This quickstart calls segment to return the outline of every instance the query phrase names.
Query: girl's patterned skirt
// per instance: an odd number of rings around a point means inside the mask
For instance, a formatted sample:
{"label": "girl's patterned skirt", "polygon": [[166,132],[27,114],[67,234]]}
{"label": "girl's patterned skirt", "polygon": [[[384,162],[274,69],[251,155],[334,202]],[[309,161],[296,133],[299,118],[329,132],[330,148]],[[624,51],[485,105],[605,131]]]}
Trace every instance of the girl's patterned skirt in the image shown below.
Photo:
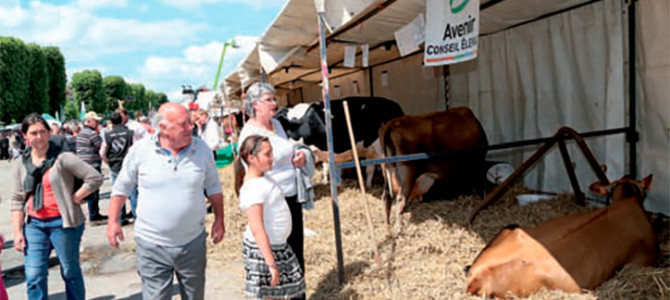
{"label": "girl's patterned skirt", "polygon": [[271,298],[282,298],[286,299],[296,297],[305,292],[305,283],[302,270],[295,254],[288,244],[274,245],[270,246],[280,274],[280,280],[277,286],[271,286],[271,274],[268,266],[256,243],[244,239],[242,250],[246,275],[245,291],[247,295],[260,299]]}

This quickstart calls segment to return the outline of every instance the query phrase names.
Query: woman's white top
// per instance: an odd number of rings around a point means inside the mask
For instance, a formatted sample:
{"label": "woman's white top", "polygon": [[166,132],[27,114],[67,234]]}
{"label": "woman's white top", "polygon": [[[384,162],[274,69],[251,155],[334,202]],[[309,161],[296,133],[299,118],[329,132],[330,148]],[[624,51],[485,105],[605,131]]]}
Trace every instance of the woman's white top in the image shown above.
{"label": "woman's white top", "polygon": [[[241,211],[245,212],[252,206],[256,204],[262,204],[263,208],[263,221],[264,227],[271,245],[285,244],[292,229],[291,213],[281,190],[277,183],[267,176],[246,180],[240,190],[239,199]],[[244,238],[250,241],[256,242],[248,224],[244,234]]]}
{"label": "woman's white top", "polygon": [[244,126],[240,133],[238,141],[238,152],[246,137],[253,135],[259,135],[268,137],[273,148],[273,154],[274,160],[272,169],[264,174],[270,177],[279,185],[283,192],[285,197],[293,196],[297,194],[295,169],[292,162],[295,151],[293,143],[288,138],[280,122],[274,119],[271,120],[275,131],[270,131],[252,124],[248,123]]}

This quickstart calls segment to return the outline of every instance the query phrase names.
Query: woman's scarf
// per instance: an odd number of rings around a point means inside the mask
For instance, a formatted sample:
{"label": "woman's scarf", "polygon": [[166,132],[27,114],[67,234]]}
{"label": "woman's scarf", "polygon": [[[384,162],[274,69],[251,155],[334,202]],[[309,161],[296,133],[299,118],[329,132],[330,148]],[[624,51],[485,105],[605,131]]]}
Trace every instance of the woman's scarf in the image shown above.
{"label": "woman's scarf", "polygon": [[43,208],[43,188],[42,186],[43,176],[52,166],[58,156],[62,151],[61,147],[50,141],[48,150],[45,159],[40,166],[35,166],[32,162],[31,155],[32,147],[27,148],[23,156],[23,163],[26,170],[26,176],[24,182],[24,186],[26,194],[26,199],[33,195],[33,209],[37,211]]}

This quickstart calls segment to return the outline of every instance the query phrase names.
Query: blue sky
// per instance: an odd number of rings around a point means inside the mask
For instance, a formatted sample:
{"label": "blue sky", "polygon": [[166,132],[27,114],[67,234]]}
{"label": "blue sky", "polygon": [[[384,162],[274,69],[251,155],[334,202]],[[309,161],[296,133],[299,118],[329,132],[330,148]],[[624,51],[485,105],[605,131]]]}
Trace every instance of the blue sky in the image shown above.
{"label": "blue sky", "polygon": [[241,47],[237,49],[228,48],[221,77],[230,73],[252,48],[256,40],[276,17],[286,0],[96,0],[48,1],[0,0],[0,36],[14,36],[28,43],[59,46],[65,57],[68,81],[73,73],[86,69],[98,69],[105,76],[118,75],[133,83],[140,83],[157,92],[165,92],[171,100],[181,100],[181,84],[189,84],[194,87],[202,85],[211,88],[215,77],[223,42],[233,37]]}

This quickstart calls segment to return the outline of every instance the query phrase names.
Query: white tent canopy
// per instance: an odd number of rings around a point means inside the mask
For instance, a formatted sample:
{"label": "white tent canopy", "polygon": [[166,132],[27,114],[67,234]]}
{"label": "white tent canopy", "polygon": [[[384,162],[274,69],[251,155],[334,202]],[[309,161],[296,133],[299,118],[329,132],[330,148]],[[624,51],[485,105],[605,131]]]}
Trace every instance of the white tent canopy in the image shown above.
{"label": "white tent canopy", "polygon": [[[394,32],[409,23],[426,10],[426,0],[386,0],[368,1],[326,0],[326,22],[330,30],[328,37],[328,58],[332,91],[339,85],[338,96],[368,93],[397,100],[407,113],[419,113],[444,108],[446,80],[450,81],[451,104],[470,106],[482,121],[491,143],[496,143],[550,136],[561,126],[571,126],[581,132],[624,127],[628,125],[628,19],[626,6],[619,0],[481,0],[479,53],[477,60],[452,66],[450,76],[443,75],[442,68],[422,68],[417,54],[401,58],[395,46]],[[670,103],[670,66],[669,1],[664,0],[637,1],[637,77],[638,120],[636,126],[640,134],[638,176],[654,173],[654,185],[645,206],[649,210],[670,215]],[[225,81],[227,93],[237,99],[240,88],[260,79],[261,67],[268,75],[266,80],[283,91],[300,91],[302,101],[320,100],[318,84],[321,80],[316,11],[313,0],[289,0],[275,20],[261,37],[258,45]],[[623,135],[588,140],[600,162],[607,165],[609,178],[613,180],[628,172],[627,144]],[[531,188],[557,191],[569,190],[570,186],[558,154],[551,154],[525,178]],[[368,44],[370,48],[369,67],[343,68],[344,46]],[[508,161],[517,165],[535,149],[521,149],[496,155],[492,158]],[[577,164],[577,174],[584,191],[593,176],[580,160],[582,154],[570,153]],[[420,101],[434,103],[418,108]]]}

